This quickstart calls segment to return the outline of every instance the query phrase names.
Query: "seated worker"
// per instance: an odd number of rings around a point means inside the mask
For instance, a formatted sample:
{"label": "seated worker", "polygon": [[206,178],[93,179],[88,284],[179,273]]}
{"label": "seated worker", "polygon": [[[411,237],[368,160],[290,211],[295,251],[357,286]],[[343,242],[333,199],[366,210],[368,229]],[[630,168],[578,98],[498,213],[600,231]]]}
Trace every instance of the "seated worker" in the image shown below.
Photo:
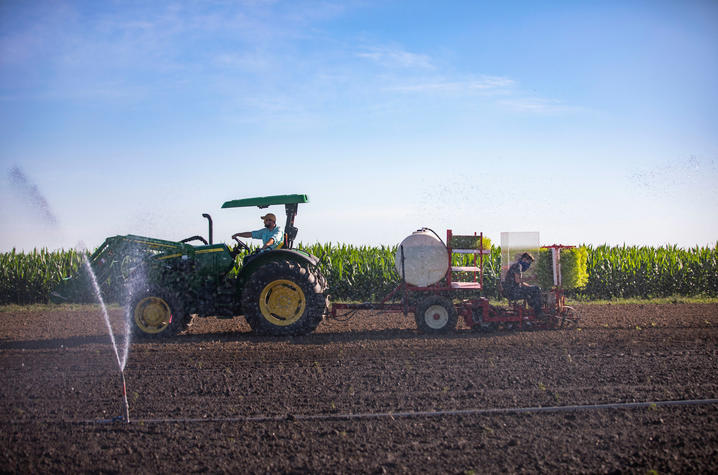
{"label": "seated worker", "polygon": [[519,258],[516,263],[510,266],[503,283],[503,290],[506,297],[513,300],[526,298],[529,304],[533,309],[537,318],[543,317],[541,290],[538,286],[530,285],[523,281],[522,273],[526,271],[534,260],[533,256],[526,251]]}
{"label": "seated worker", "polygon": [[260,239],[262,240],[262,247],[249,256],[245,257],[244,263],[246,264],[248,260],[263,252],[277,248],[283,241],[283,235],[280,227],[276,225],[276,217],[273,213],[269,213],[266,215],[261,217],[264,221],[264,228],[255,231],[235,233],[232,237],[233,239],[237,237]]}

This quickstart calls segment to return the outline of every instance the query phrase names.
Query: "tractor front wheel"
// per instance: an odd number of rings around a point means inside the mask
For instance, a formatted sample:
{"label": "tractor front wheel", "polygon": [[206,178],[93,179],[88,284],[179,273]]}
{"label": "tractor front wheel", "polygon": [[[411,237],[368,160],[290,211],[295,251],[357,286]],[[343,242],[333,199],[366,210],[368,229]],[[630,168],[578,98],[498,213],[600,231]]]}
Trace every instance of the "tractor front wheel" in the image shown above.
{"label": "tractor front wheel", "polygon": [[184,313],[180,300],[164,292],[148,290],[132,297],[128,309],[131,328],[135,336],[153,338],[173,336],[186,329],[192,318]]}
{"label": "tractor front wheel", "polygon": [[318,270],[294,261],[271,261],[258,269],[249,277],[242,296],[242,306],[248,323],[256,333],[268,335],[301,335],[310,333],[319,325],[326,311],[325,282]]}
{"label": "tractor front wheel", "polygon": [[420,301],[416,309],[415,317],[419,330],[425,333],[442,333],[451,330],[455,328],[458,320],[458,314],[453,304],[450,299],[438,295],[434,295],[425,298]]}

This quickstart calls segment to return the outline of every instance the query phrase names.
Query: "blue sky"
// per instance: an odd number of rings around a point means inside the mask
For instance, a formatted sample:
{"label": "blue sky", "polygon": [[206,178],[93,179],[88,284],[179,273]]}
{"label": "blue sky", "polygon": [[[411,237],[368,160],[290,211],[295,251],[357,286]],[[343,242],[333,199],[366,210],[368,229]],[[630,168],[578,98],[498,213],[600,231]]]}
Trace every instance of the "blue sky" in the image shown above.
{"label": "blue sky", "polygon": [[229,242],[232,233],[260,227],[258,209],[219,209],[225,200],[270,194],[307,193],[312,203],[299,208],[299,241],[394,245],[418,227],[428,226],[440,233],[483,231],[497,243],[501,231],[540,231],[543,244],[715,245],[718,234],[718,2],[710,1],[425,2],[421,1],[248,1],[118,2],[0,1],[0,249],[71,248],[81,241],[91,248],[115,234],[138,234],[173,240],[207,232],[202,212],[213,214],[216,240]]}

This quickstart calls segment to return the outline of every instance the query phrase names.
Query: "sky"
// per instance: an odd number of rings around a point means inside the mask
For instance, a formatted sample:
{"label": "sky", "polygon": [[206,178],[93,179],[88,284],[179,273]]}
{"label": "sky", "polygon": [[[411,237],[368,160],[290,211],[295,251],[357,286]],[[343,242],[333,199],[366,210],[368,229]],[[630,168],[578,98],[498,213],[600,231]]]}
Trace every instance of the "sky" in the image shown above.
{"label": "sky", "polygon": [[[215,241],[231,242],[232,233],[261,228],[264,211],[256,208],[220,209],[225,200],[299,192],[310,197],[296,218],[300,242],[394,245],[420,227],[429,227],[441,235],[483,232],[497,244],[504,231],[539,231],[542,244],[716,246],[718,234],[718,1],[371,1],[44,1],[0,1],[0,252],[12,249],[96,247],[108,236],[134,234],[172,240],[208,233],[204,212],[213,216]],[[283,220],[283,206],[269,208]]]}

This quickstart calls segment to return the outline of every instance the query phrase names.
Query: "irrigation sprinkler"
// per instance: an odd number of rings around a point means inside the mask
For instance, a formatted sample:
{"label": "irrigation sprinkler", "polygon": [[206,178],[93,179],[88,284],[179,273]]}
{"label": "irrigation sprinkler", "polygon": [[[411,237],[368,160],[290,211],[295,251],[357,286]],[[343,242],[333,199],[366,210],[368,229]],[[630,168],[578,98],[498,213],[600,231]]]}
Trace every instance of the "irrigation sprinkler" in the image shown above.
{"label": "irrigation sprinkler", "polygon": [[[129,409],[126,388],[126,383],[124,375],[124,367],[126,363],[129,350],[129,332],[126,327],[127,334],[125,340],[125,347],[122,358],[121,358],[110,322],[109,315],[106,308],[97,279],[87,257],[84,260],[84,265],[91,279],[93,289],[101,306],[104,319],[111,341],[120,373],[122,382],[124,410],[124,420],[129,424]],[[117,422],[122,421],[123,416],[119,416],[109,420],[111,422]]]}
{"label": "irrigation sprinkler", "polygon": [[129,408],[127,396],[125,377],[124,376],[124,372],[122,369],[121,374],[123,390],[123,395],[125,414],[125,419],[126,423],[130,423],[129,412]]}

